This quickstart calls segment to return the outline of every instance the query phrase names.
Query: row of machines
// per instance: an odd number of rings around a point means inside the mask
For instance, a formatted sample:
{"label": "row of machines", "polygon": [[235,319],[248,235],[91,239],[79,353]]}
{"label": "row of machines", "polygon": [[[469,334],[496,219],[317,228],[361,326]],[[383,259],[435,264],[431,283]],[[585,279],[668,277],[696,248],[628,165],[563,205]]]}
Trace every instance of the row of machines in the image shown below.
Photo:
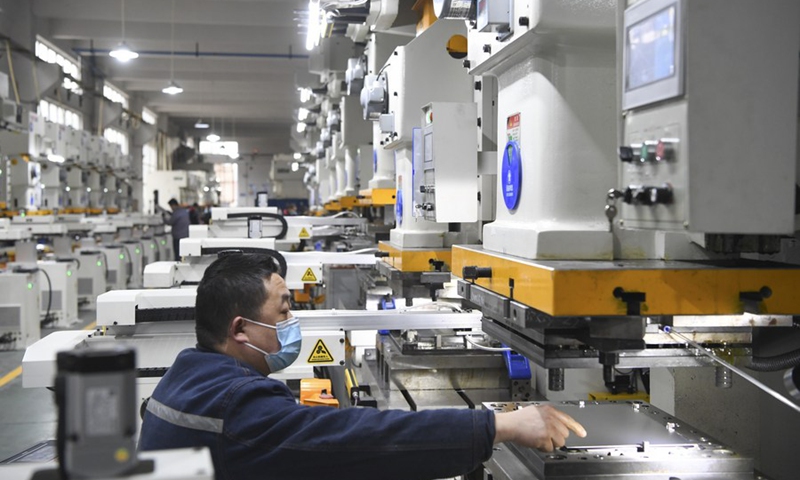
{"label": "row of machines", "polygon": [[[311,55],[309,91],[297,116],[311,202],[332,211],[349,203],[369,217],[381,205],[390,236],[379,244],[378,277],[391,296],[411,305],[425,296],[445,301],[453,278],[460,308],[480,312],[482,332],[524,356],[531,366],[531,398],[556,402],[585,424],[590,435],[552,456],[510,446],[499,450],[485,468],[497,478],[591,478],[598,475],[651,478],[752,478],[754,470],[776,478],[792,478],[798,466],[783,440],[800,424],[797,402],[785,398],[797,365],[796,226],[799,12],[796,2],[698,1],[687,0],[585,1],[441,1],[418,6],[419,16],[405,2],[377,1],[366,4],[318,3],[323,33]],[[409,352],[420,338],[433,338],[422,351],[434,352],[444,337],[403,331],[388,350]],[[502,410],[523,405],[498,398],[482,406]],[[380,358],[387,343],[379,337],[374,355]],[[357,97],[362,115],[349,110]]]}
{"label": "row of machines", "polygon": [[32,215],[44,215],[52,213],[71,214],[87,214],[116,213],[129,210],[133,175],[127,160],[119,146],[89,132],[47,121],[34,112],[24,111],[21,123],[8,123],[6,129],[0,131],[0,146],[3,158],[0,179],[0,206],[3,216],[9,217],[22,213]]}
{"label": "row of machines", "polygon": [[0,219],[0,243],[3,247],[3,269],[0,273],[0,281],[5,286],[0,307],[2,314],[2,346],[7,349],[24,349],[40,338],[40,327],[67,327],[78,320],[79,308],[95,309],[97,296],[111,289],[137,288],[142,286],[144,265],[162,258],[172,258],[172,241],[158,217],[136,214],[85,217],[79,222],[71,223],[55,215],[17,216],[12,219]]}

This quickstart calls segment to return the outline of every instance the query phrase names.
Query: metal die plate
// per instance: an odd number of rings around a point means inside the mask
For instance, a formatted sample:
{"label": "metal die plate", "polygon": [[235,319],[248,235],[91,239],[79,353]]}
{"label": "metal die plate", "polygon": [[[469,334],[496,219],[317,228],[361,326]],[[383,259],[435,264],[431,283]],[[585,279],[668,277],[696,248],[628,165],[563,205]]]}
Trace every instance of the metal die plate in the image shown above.
{"label": "metal die plate", "polygon": [[[610,478],[662,479],[675,476],[685,479],[702,478],[753,479],[753,460],[739,455],[721,443],[655,407],[640,401],[614,402],[581,402],[506,402],[484,403],[484,408],[499,412],[516,410],[531,405],[549,404],[570,415],[586,428],[588,434],[584,439],[573,435],[567,439],[566,446],[552,453],[543,452],[505,443],[501,448],[512,452],[537,479],[570,479],[599,477]],[[491,461],[487,466],[492,469]]]}

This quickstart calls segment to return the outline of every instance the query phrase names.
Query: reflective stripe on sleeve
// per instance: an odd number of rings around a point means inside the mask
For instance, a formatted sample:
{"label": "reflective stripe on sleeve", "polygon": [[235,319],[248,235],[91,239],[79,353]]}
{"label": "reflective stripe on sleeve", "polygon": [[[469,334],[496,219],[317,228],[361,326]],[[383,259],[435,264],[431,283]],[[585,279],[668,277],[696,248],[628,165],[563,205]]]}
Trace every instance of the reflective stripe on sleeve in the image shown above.
{"label": "reflective stripe on sleeve", "polygon": [[155,399],[150,398],[147,405],[147,411],[159,418],[174,425],[186,428],[216,433],[221,433],[223,430],[223,420],[216,418],[197,415],[182,412],[165,405]]}

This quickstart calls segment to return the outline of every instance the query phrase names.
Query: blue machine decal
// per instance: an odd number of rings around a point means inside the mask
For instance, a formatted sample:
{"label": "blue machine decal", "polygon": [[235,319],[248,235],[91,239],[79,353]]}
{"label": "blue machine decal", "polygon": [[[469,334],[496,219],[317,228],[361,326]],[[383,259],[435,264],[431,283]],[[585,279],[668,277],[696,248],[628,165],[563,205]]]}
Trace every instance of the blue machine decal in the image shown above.
{"label": "blue machine decal", "polygon": [[376,173],[377,171],[378,154],[376,149],[373,149],[373,173]]}
{"label": "blue machine decal", "polygon": [[521,160],[519,144],[515,139],[507,142],[503,154],[501,174],[501,186],[503,190],[503,197],[505,205],[509,211],[516,209],[518,205],[521,186]]}
{"label": "blue machine decal", "polygon": [[402,225],[403,219],[402,215],[403,209],[403,197],[401,189],[397,189],[396,193],[396,197],[395,212],[397,224],[398,226]]}

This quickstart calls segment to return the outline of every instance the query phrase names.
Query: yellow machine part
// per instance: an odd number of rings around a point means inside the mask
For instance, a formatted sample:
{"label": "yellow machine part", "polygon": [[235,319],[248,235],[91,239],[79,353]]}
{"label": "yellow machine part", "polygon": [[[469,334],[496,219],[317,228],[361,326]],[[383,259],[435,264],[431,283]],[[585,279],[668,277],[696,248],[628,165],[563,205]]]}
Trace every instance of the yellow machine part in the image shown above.
{"label": "yellow machine part", "polygon": [[352,397],[352,389],[359,386],[355,374],[352,369],[348,368],[349,369],[345,369],[345,383],[348,395],[348,397]]}
{"label": "yellow machine part", "polygon": [[92,208],[88,208],[90,209],[87,209],[87,214],[92,215],[99,215],[103,214],[103,209]]}
{"label": "yellow machine part", "polygon": [[294,300],[297,303],[308,303],[311,301],[310,288],[310,284],[305,284],[303,290],[293,290]]}
{"label": "yellow machine part", "polygon": [[379,251],[388,252],[388,257],[382,258],[382,261],[403,272],[425,272],[432,271],[431,261],[443,261],[445,265],[443,270],[448,270],[451,263],[451,249],[399,249],[386,242],[379,242]]}
{"label": "yellow machine part", "polygon": [[328,406],[338,408],[339,404],[332,394],[331,383],[329,379],[322,379],[312,378],[310,379],[301,379],[300,386],[300,403],[304,405],[313,406]]}
{"label": "yellow machine part", "polygon": [[626,393],[628,392],[615,394],[607,392],[590,392],[588,395],[588,401],[626,401],[639,400],[648,403],[650,402],[650,396],[646,392]]}
{"label": "yellow machine part", "polygon": [[433,24],[437,19],[433,6],[433,0],[417,0],[411,8],[418,13],[419,19],[416,25],[416,35],[418,36]]}
{"label": "yellow machine part", "polygon": [[41,216],[52,215],[54,211],[47,209],[49,210],[36,210],[21,212],[20,215],[25,216]]}
{"label": "yellow machine part", "polygon": [[800,313],[800,296],[796,292],[796,286],[800,284],[800,269],[783,266],[771,268],[764,262],[752,267],[744,266],[725,267],[709,263],[669,261],[563,261],[529,260],[484,250],[480,247],[466,246],[454,246],[452,250],[452,273],[460,278],[464,266],[492,267],[492,278],[478,278],[475,283],[502,296],[512,298],[510,285],[513,279],[513,300],[529,306],[553,316],[618,316],[627,314],[627,305],[612,294],[618,287],[627,292],[641,292],[647,295],[641,306],[641,315],[735,315],[743,313],[744,304],[740,299],[741,292],[759,292],[766,286],[772,293],[760,302],[759,309],[762,314],[795,315]]}
{"label": "yellow machine part", "polygon": [[344,196],[339,199],[340,204],[343,209],[350,210],[357,205],[359,199],[355,196]]}
{"label": "yellow machine part", "polygon": [[331,201],[333,202],[329,202],[324,205],[325,210],[330,211],[337,212],[342,210],[342,208],[341,204],[337,201]]}
{"label": "yellow machine part", "polygon": [[105,211],[109,214],[117,214],[121,211],[117,208],[110,208]]}
{"label": "yellow machine part", "polygon": [[82,207],[68,207],[63,210],[63,213],[68,214],[82,214],[87,213],[87,209]]}
{"label": "yellow machine part", "polygon": [[357,206],[379,206],[394,205],[396,202],[396,190],[389,188],[384,188],[380,189],[373,189],[361,190],[359,193],[360,198],[358,200]]}

